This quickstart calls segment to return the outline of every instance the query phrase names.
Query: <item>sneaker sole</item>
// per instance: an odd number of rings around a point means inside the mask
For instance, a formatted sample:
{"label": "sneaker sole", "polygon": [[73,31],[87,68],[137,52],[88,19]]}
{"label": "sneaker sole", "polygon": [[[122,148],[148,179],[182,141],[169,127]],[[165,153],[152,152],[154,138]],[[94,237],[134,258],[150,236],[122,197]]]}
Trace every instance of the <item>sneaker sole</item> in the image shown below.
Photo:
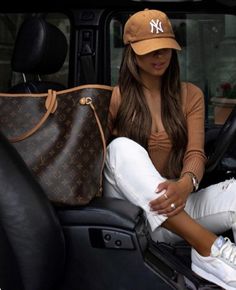
{"label": "sneaker sole", "polygon": [[232,286],[230,286],[226,284],[221,280],[220,280],[215,276],[203,270],[197,266],[193,264],[192,265],[192,271],[199,275],[201,277],[207,280],[216,284],[221,287],[222,287],[227,290],[235,290],[236,288]]}

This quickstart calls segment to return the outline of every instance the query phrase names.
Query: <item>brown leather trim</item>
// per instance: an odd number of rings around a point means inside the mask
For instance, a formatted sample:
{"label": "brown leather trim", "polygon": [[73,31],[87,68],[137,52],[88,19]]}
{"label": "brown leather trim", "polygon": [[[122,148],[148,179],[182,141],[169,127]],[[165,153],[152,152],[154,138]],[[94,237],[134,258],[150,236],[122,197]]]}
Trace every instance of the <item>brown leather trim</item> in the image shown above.
{"label": "brown leather trim", "polygon": [[49,89],[46,102],[48,105],[46,106],[47,108],[46,112],[36,125],[34,127],[20,135],[15,137],[10,137],[9,140],[13,143],[21,141],[29,137],[35,133],[46,121],[51,113],[54,113],[56,108],[57,101],[56,97],[56,92]]}
{"label": "brown leather trim", "polygon": [[[57,95],[66,94],[64,93],[72,92],[87,88],[104,89],[113,91],[113,87],[112,86],[96,84],[86,84],[88,85],[83,85],[75,87],[70,88],[68,89],[57,91],[56,92]],[[0,97],[47,97],[48,95],[48,93],[42,93],[38,94],[34,93],[32,94],[28,94],[20,93],[22,94],[12,93],[0,93]]]}
{"label": "brown leather trim", "polygon": [[[9,138],[12,143],[16,142],[21,141],[29,137],[37,131],[45,122],[50,114],[55,112],[57,106],[57,102],[56,97],[62,94],[68,93],[76,91],[87,88],[103,89],[112,91],[113,87],[104,85],[100,85],[94,84],[91,85],[87,84],[89,85],[84,85],[60,91],[48,90],[48,93],[40,94],[8,94],[0,93],[0,97],[47,97],[46,105],[46,109],[47,109],[45,114],[34,127],[29,130],[23,134],[19,136]],[[90,105],[93,110],[95,114],[95,116],[100,132],[101,132],[102,128],[101,130],[100,122],[96,113],[95,109],[90,103]],[[105,136],[101,136],[103,144],[104,145]]]}
{"label": "brown leather trim", "polygon": [[71,88],[69,89],[58,91],[57,92],[58,96],[60,94],[62,94],[75,91],[87,88],[103,89],[110,90],[111,90],[112,92],[113,88],[112,86],[105,85],[93,84],[89,84],[87,85],[83,85],[76,87]]}

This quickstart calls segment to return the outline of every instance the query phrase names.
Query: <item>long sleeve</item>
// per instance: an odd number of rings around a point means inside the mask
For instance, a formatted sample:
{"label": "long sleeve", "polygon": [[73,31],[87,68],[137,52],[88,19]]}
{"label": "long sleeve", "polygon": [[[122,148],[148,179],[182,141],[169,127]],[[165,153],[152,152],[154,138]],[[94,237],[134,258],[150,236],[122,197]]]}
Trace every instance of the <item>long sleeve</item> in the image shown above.
{"label": "long sleeve", "polygon": [[186,96],[185,103],[185,111],[187,124],[188,138],[187,150],[184,156],[182,174],[185,172],[190,171],[194,173],[200,182],[203,175],[206,161],[206,157],[204,151],[204,115],[205,117],[204,110],[205,110],[204,105],[204,99],[203,92],[197,87],[190,83],[186,83],[186,89],[187,91],[185,95]]}

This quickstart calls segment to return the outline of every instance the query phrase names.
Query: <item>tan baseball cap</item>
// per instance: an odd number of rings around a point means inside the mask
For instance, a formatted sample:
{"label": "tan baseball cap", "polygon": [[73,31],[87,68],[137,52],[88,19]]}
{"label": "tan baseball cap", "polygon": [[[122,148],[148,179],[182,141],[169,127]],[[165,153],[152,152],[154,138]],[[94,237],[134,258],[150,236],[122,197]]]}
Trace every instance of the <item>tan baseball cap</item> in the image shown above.
{"label": "tan baseball cap", "polygon": [[134,14],[128,19],[125,25],[123,38],[124,44],[130,44],[137,55],[143,55],[159,49],[168,48],[176,49],[177,50],[181,50],[180,46],[175,39],[175,36],[173,32],[171,23],[166,14],[158,10],[151,10],[145,9]]}

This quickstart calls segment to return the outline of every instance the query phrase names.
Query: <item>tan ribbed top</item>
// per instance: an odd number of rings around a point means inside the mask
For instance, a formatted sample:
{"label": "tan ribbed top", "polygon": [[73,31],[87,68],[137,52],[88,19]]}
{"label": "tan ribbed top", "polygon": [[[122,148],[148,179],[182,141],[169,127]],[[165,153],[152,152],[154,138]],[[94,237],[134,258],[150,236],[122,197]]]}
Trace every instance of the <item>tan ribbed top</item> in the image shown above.
{"label": "tan ribbed top", "polygon": [[[204,171],[206,159],[204,152],[204,98],[202,90],[191,83],[181,83],[182,90],[183,106],[183,111],[186,118],[188,131],[188,142],[186,151],[184,156],[182,174],[189,171],[193,172],[200,182],[202,178]],[[150,157],[153,163],[162,176],[166,176],[166,169],[172,146],[169,137],[165,131],[151,133],[148,143],[148,149]],[[108,124],[110,129],[115,136],[117,136],[116,128],[113,128],[113,123],[116,117],[121,100],[120,92],[118,87],[115,87],[111,99]]]}

